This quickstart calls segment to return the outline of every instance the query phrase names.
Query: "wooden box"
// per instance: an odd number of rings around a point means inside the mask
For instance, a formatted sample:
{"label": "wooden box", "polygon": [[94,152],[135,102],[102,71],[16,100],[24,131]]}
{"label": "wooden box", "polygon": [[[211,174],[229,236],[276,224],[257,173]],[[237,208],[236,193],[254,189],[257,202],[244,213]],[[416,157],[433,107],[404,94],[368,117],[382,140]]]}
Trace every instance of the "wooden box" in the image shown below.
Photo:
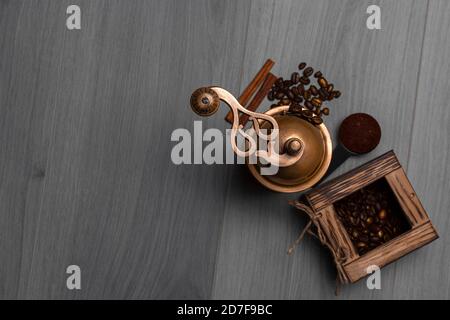
{"label": "wooden box", "polygon": [[[391,151],[309,192],[305,197],[312,210],[314,225],[319,229],[322,240],[334,254],[341,282],[355,282],[368,275],[367,268],[373,264],[381,268],[416,249],[438,238],[438,235],[429,218],[416,195],[398,160],[393,151]],[[380,244],[373,249],[369,249],[363,254],[359,254],[362,244],[355,239],[355,230],[351,234],[350,222],[355,222],[356,218],[349,222],[337,214],[337,204],[354,195],[358,192],[362,192],[375,183],[380,187],[384,185],[397,201],[398,210],[408,224],[408,229],[399,235]],[[340,214],[348,211],[339,211]],[[379,216],[384,217],[385,212]],[[352,202],[353,208],[356,205]],[[366,231],[370,234],[374,233]]]}

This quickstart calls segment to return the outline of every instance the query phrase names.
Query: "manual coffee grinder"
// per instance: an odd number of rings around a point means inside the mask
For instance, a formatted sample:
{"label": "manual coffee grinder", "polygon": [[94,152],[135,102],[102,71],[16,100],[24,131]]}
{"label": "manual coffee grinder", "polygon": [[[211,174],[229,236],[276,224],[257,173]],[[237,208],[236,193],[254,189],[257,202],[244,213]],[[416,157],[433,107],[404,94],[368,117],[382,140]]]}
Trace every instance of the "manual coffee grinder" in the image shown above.
{"label": "manual coffee grinder", "polygon": [[[279,167],[275,175],[261,175],[262,166],[260,160],[256,163],[247,163],[248,168],[254,177],[264,186],[274,191],[286,193],[300,192],[313,186],[324,176],[330,163],[332,154],[332,143],[329,132],[324,124],[315,125],[289,112],[289,105],[283,105],[275,107],[263,113],[255,112],[243,107],[231,93],[221,87],[203,87],[194,91],[190,101],[193,111],[200,116],[212,116],[218,109],[221,101],[225,102],[231,110],[233,118],[230,138],[232,149],[238,156],[248,158],[252,156]],[[246,135],[239,120],[239,112],[250,117],[252,128],[260,138],[266,139],[267,148],[259,151],[257,142],[247,143],[244,151],[237,145],[236,141],[238,134]],[[261,133],[261,128],[278,133],[278,149],[272,142],[273,137]]]}

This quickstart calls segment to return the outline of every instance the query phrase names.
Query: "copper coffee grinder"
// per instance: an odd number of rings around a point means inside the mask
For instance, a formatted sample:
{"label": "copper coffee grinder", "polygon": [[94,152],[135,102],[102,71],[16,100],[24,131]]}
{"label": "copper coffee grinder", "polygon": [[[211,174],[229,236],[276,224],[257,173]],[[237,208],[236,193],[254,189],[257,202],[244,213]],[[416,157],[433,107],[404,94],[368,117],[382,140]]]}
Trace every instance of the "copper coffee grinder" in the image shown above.
{"label": "copper coffee grinder", "polygon": [[[328,129],[323,123],[315,124],[291,113],[289,105],[281,105],[271,108],[263,113],[250,110],[256,108],[254,103],[250,102],[250,106],[246,108],[240,103],[245,92],[237,99],[229,92],[223,88],[214,86],[215,87],[203,87],[194,91],[190,101],[193,111],[201,116],[211,116],[218,110],[221,101],[226,103],[232,111],[227,118],[231,120],[232,127],[230,136],[232,149],[238,156],[248,158],[252,156],[278,167],[276,174],[270,175],[261,174],[262,165],[259,160],[255,163],[247,162],[247,166],[254,177],[264,186],[274,191],[286,193],[300,192],[310,188],[320,181],[327,171],[332,157],[332,143]],[[243,151],[236,143],[236,137],[240,134],[245,135],[243,128],[246,121],[242,121],[243,117],[250,120],[252,124],[252,128],[260,138],[266,139],[267,148],[259,149],[257,144],[248,143]],[[255,83],[264,81],[261,89],[255,96],[254,100],[262,101],[276,78],[269,72],[270,59],[265,66],[269,64],[269,68],[263,68],[247,88],[255,88]],[[272,136],[260,133],[261,129],[266,129],[278,133],[278,148],[271,142]]]}

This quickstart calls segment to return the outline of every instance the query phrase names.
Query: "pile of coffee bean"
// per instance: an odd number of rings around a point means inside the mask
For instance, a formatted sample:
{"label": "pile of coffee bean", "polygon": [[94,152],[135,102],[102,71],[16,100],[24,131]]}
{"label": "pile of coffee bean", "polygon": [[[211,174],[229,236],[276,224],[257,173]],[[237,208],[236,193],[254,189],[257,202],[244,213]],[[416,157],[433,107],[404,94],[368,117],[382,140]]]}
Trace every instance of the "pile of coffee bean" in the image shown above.
{"label": "pile of coffee bean", "polygon": [[[271,89],[268,94],[268,100],[273,101],[278,100],[278,102],[271,105],[271,108],[283,105],[290,105],[289,113],[293,114],[307,120],[313,124],[319,125],[323,122],[322,115],[329,115],[330,111],[323,103],[325,101],[330,101],[341,96],[341,92],[334,89],[334,85],[328,82],[321,71],[314,72],[313,68],[303,62],[299,64],[298,68],[301,73],[297,72],[292,73],[290,79],[278,78]],[[317,86],[311,83],[311,76],[313,75],[317,82]]]}
{"label": "pile of coffee bean", "polygon": [[411,228],[399,204],[385,179],[380,179],[369,185],[334,203],[334,208],[339,218],[360,256],[400,235]]}

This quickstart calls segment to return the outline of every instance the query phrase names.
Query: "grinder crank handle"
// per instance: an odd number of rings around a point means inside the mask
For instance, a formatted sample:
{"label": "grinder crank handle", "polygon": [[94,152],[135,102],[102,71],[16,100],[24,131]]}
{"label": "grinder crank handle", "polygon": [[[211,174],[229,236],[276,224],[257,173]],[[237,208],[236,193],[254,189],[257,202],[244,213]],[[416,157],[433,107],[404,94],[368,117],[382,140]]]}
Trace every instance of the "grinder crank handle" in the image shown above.
{"label": "grinder crank handle", "polygon": [[[190,102],[192,108],[195,113],[201,116],[209,116],[217,112],[220,104],[220,100],[224,101],[230,108],[233,115],[233,120],[231,134],[230,138],[233,151],[240,157],[247,157],[254,155],[263,159],[273,165],[280,167],[284,167],[289,166],[297,162],[303,154],[304,148],[304,142],[300,139],[291,139],[286,142],[282,149],[285,153],[281,154],[275,148],[275,144],[273,140],[278,138],[279,129],[276,120],[271,116],[261,113],[251,111],[243,107],[232,94],[220,87],[203,87],[194,91],[191,97]],[[266,141],[268,150],[258,150],[256,141],[249,135],[243,131],[243,127],[239,122],[239,112],[247,114],[252,122],[253,128],[258,136]],[[236,139],[238,133],[244,137],[250,143],[250,147],[247,151],[239,149],[236,143]],[[267,135],[263,134],[260,130],[260,120],[265,120],[271,124],[271,133]]]}

